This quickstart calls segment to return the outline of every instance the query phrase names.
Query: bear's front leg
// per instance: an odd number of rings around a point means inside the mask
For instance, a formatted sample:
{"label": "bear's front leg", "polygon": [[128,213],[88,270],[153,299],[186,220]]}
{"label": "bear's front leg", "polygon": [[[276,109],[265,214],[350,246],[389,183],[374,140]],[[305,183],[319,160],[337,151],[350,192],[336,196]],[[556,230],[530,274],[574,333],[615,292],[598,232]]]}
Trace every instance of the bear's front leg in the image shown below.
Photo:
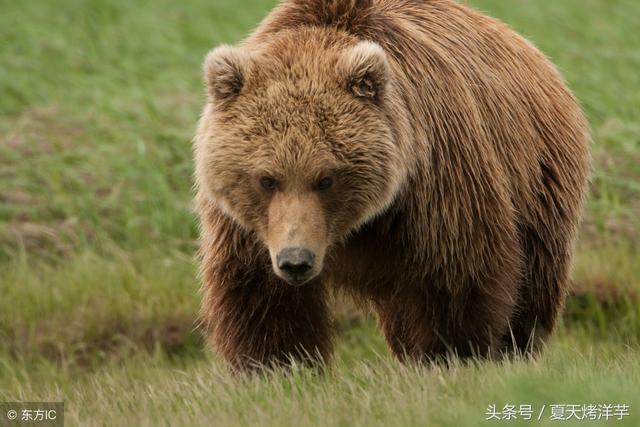
{"label": "bear's front leg", "polygon": [[504,346],[504,337],[508,334],[510,317],[514,309],[516,298],[505,288],[503,293],[483,290],[479,287],[470,287],[455,293],[437,288],[421,289],[417,287],[400,292],[389,298],[374,302],[380,323],[391,351],[401,360],[430,361],[446,360],[452,355],[462,358],[476,357],[491,358],[499,356]]}
{"label": "bear's front leg", "polygon": [[227,218],[213,210],[202,218],[202,284],[203,300],[201,318],[216,349],[234,369],[242,371],[264,366],[286,365],[293,360],[309,363],[323,362],[331,355],[331,328],[324,287],[317,279],[300,287],[293,287],[277,277],[272,271],[267,253],[252,235],[242,231]]}

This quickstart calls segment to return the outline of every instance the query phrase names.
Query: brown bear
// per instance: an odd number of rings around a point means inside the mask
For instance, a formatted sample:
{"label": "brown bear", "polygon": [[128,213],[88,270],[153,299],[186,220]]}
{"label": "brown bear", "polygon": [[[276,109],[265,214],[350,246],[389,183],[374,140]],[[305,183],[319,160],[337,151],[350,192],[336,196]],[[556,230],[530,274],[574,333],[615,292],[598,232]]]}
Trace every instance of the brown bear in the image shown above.
{"label": "brown bear", "polygon": [[294,360],[327,361],[331,352],[331,321],[326,299],[328,289],[341,289],[373,307],[392,353],[404,360],[437,360],[452,355],[490,357],[515,351],[528,352],[553,330],[567,290],[572,248],[586,192],[590,167],[588,126],[578,104],[554,66],[532,44],[501,23],[451,0],[286,0],[238,47],[221,46],[208,53],[203,70],[208,97],[195,139],[197,202],[201,225],[202,318],[219,353],[237,370]]}

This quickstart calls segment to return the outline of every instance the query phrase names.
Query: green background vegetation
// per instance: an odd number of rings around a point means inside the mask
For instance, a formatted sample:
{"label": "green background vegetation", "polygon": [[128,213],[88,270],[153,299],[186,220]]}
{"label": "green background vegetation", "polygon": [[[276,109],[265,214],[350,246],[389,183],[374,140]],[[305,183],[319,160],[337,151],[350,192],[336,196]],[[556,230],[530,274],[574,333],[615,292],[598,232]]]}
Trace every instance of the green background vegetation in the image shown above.
{"label": "green background vegetation", "polygon": [[[190,140],[204,99],[200,76],[201,62],[208,49],[222,42],[235,42],[255,26],[275,2],[255,0],[138,0],[74,0],[20,1],[0,0],[0,400],[65,400],[67,425],[445,425],[458,426],[484,424],[487,405],[531,404],[539,410],[543,404],[629,403],[631,415],[613,425],[640,425],[640,312],[636,295],[640,287],[640,49],[640,2],[633,0],[472,0],[467,3],[503,20],[529,38],[557,63],[584,106],[593,130],[594,181],[574,265],[575,290],[563,322],[540,360],[456,365],[449,369],[399,365],[389,356],[373,319],[353,313],[348,304],[337,304],[337,361],[323,377],[301,368],[288,375],[273,371],[262,378],[233,378],[193,329],[199,301],[193,258],[197,228],[191,206],[192,169]],[[521,419],[508,425],[534,425]],[[562,425],[584,424],[574,420]]]}

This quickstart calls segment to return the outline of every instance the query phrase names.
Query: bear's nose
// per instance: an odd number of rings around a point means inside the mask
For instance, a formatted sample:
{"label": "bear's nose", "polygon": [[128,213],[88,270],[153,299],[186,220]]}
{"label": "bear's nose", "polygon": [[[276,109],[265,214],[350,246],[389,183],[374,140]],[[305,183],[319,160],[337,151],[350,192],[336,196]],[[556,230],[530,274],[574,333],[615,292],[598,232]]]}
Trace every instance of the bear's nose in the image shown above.
{"label": "bear's nose", "polygon": [[278,253],[277,260],[278,268],[289,275],[296,279],[302,279],[306,273],[308,273],[313,267],[315,259],[315,254],[307,249],[299,247],[290,247],[284,249]]}

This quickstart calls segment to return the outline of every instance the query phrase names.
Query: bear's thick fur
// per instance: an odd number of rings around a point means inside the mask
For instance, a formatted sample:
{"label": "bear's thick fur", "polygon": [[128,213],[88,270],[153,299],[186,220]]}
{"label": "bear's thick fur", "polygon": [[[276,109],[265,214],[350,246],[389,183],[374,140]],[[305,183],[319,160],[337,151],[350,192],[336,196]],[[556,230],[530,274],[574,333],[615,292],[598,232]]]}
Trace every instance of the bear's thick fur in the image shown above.
{"label": "bear's thick fur", "polygon": [[200,217],[203,291],[202,318],[218,351],[235,369],[293,359],[328,360],[331,350],[331,323],[326,301],[327,288],[340,288],[373,306],[392,352],[401,359],[430,360],[454,353],[462,357],[495,355],[511,350],[529,351],[553,330],[566,293],[573,244],[587,187],[589,169],[588,127],[578,104],[552,64],[530,43],[503,24],[450,0],[289,0],[279,5],[239,47],[222,46],[209,53],[204,65],[208,98],[195,140],[197,204]]}

